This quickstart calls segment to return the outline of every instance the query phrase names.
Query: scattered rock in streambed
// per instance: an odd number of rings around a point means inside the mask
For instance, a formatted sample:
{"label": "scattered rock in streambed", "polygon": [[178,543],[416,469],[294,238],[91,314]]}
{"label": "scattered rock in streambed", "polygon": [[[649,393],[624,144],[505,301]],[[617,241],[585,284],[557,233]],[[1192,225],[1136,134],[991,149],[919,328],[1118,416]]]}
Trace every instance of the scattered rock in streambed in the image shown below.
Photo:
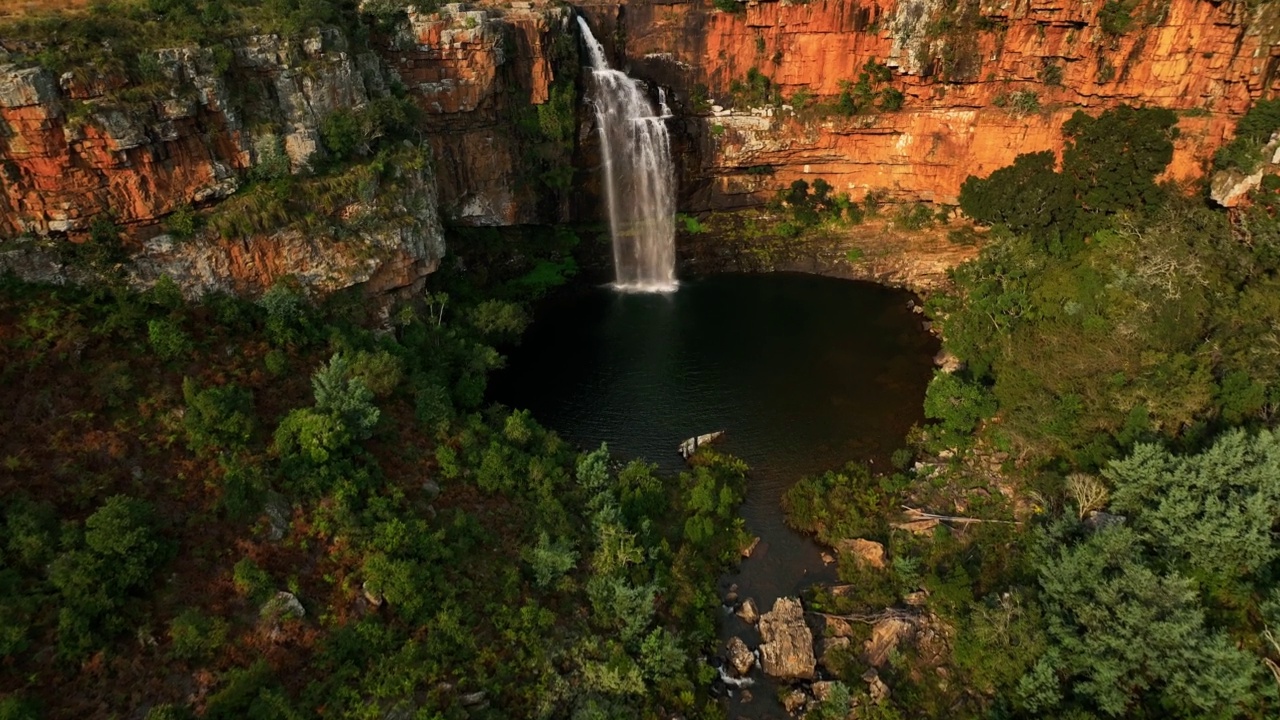
{"label": "scattered rock in streambed", "polygon": [[791,715],[795,715],[807,705],[809,699],[806,693],[798,689],[793,689],[782,697],[782,703],[785,710]]}
{"label": "scattered rock in streambed", "polygon": [[814,699],[818,702],[822,702],[827,700],[836,684],[835,681],[815,681],[811,687],[811,692]]}
{"label": "scattered rock in streambed", "polygon": [[724,597],[724,605],[731,607],[737,604],[739,598],[738,591],[738,584],[731,584]]}
{"label": "scattered rock in streambed", "polygon": [[755,536],[741,551],[742,558],[750,558],[762,540],[759,536]]}
{"label": "scattered rock in streambed", "polygon": [[737,637],[732,637],[727,644],[727,659],[730,667],[737,677],[747,676],[755,664],[756,657],[743,640]]}
{"label": "scattered rock in streambed", "polygon": [[760,647],[762,667],[765,673],[773,677],[789,679],[813,679],[816,662],[813,652],[813,635],[804,620],[803,609],[799,599],[784,597],[776,601],[771,611],[760,616],[759,627],[763,642]]}
{"label": "scattered rock in streambed", "polygon": [[754,625],[759,621],[759,613],[754,600],[751,598],[746,598],[735,614],[745,622]]}

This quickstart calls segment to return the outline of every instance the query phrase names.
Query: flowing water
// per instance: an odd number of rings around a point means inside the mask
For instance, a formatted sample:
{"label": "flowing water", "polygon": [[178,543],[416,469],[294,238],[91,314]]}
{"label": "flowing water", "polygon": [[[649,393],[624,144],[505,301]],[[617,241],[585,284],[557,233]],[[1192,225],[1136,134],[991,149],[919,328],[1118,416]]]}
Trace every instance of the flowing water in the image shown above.
{"label": "flowing water", "polygon": [[665,121],[671,114],[660,98],[661,114],[656,113],[640,82],[609,66],[602,46],[594,37],[584,19],[579,16],[578,21],[590,58],[594,83],[592,95],[603,156],[607,209],[613,245],[616,288],[627,290],[668,292],[675,289],[675,185],[670,140]]}
{"label": "flowing water", "polygon": [[[740,510],[748,531],[762,539],[755,553],[722,582],[722,592],[734,583],[741,598],[753,597],[763,613],[781,596],[798,594],[811,583],[834,581],[834,568],[823,564],[817,544],[785,526],[779,498],[797,479],[859,459],[883,468],[911,425],[922,420],[921,405],[937,345],[908,307],[909,294],[871,284],[800,274],[780,273],[757,275],[722,275],[682,282],[679,291],[667,294],[616,293],[606,288],[586,288],[546,303],[520,345],[509,357],[508,369],[494,378],[494,397],[513,407],[530,409],[541,423],[586,449],[607,441],[612,452],[624,458],[641,457],[672,473],[684,468],[676,446],[689,436],[725,429],[717,447],[742,458],[751,466],[747,498]],[[731,717],[782,717],[782,710],[765,683],[757,682],[752,703],[739,706],[741,693],[736,691]],[[727,611],[721,624],[723,636],[738,635],[755,647],[754,630]]]}

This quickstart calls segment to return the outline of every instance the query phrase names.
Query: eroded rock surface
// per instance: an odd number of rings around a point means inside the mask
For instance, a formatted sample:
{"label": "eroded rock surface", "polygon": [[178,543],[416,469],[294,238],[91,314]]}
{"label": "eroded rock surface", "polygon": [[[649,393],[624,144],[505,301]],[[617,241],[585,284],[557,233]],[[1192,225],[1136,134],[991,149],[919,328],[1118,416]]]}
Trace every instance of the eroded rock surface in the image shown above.
{"label": "eroded rock surface", "polygon": [[814,675],[816,661],[813,652],[813,635],[804,620],[803,607],[798,599],[785,597],[777,599],[772,610],[760,616],[759,629],[763,641],[760,647],[762,669],[770,676],[785,679],[811,679]]}

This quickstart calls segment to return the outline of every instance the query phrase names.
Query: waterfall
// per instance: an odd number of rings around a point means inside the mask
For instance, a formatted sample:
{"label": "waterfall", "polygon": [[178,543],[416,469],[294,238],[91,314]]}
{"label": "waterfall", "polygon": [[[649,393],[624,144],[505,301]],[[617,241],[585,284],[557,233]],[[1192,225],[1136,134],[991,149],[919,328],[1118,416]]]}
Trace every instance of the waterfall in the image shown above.
{"label": "waterfall", "polygon": [[614,253],[615,285],[618,289],[655,292],[671,291],[676,288],[674,243],[675,229],[674,169],[671,157],[670,141],[664,119],[670,115],[663,98],[661,115],[655,113],[639,82],[620,71],[610,69],[602,46],[594,37],[584,19],[577,17],[589,53],[594,81],[594,105],[604,161],[606,201]]}

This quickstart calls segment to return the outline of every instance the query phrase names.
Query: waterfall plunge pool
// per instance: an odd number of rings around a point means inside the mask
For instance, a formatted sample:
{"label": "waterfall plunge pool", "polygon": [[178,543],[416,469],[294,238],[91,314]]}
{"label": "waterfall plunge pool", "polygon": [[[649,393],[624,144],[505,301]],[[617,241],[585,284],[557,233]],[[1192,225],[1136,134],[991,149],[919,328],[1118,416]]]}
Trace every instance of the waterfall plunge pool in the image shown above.
{"label": "waterfall plunge pool", "polygon": [[[544,302],[520,345],[509,354],[507,369],[494,376],[492,398],[514,408],[529,409],[540,423],[587,450],[607,441],[611,452],[624,459],[642,457],[670,475],[685,468],[676,446],[688,436],[725,429],[716,447],[744,459],[751,468],[746,499],[740,509],[748,532],[762,539],[755,553],[722,582],[721,593],[734,583],[741,598],[752,598],[764,613],[779,596],[796,595],[812,583],[834,581],[835,567],[823,565],[818,544],[785,526],[780,498],[797,479],[857,460],[885,468],[912,424],[923,421],[922,402],[938,345],[909,307],[911,294],[868,283],[795,273],[716,275],[682,282],[672,293],[624,293],[605,287],[573,288]],[[757,681],[752,704],[732,707],[731,716],[780,717],[781,708]],[[754,630],[729,613],[721,624],[724,639],[736,634],[755,647]]]}

